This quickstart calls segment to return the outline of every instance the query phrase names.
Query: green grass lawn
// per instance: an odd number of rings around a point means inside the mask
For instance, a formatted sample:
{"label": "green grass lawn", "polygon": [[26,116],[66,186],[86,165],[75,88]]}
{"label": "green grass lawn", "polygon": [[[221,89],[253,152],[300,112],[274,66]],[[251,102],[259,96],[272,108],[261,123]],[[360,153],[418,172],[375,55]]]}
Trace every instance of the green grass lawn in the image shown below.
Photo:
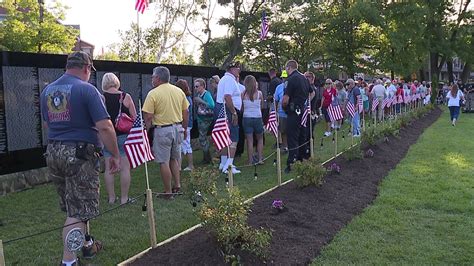
{"label": "green grass lawn", "polygon": [[380,265],[391,264],[414,265],[428,264],[441,265],[474,265],[474,114],[461,114],[456,127],[452,127],[449,120],[449,112],[446,108],[440,119],[424,132],[417,143],[411,147],[407,155],[401,162],[383,181],[379,189],[379,195],[372,206],[368,207],[334,238],[332,242],[324,248],[321,255],[313,261],[315,265],[342,265],[355,264]]}
{"label": "green grass lawn", "polygon": [[[0,198],[0,218],[4,224],[0,229],[0,239],[4,241],[62,226],[65,216],[58,208],[58,197],[53,186],[49,184],[25,191],[11,194]],[[138,202],[104,214],[91,222],[91,234],[105,243],[104,252],[99,253],[97,257],[89,262],[100,265],[111,265],[122,261],[149,247],[149,235],[148,220],[146,212],[142,212],[143,196]],[[46,234],[6,244],[4,246],[5,257],[7,265],[53,265],[60,263],[62,252],[61,229]],[[164,240],[198,223],[188,197],[183,195],[172,201],[167,201],[155,199],[154,204],[156,215],[156,225],[158,241]],[[277,185],[276,168],[273,164],[274,156],[257,168],[258,178],[254,179],[254,167],[242,168],[242,174],[234,176],[234,182],[246,197],[251,197]],[[323,159],[327,159],[334,155],[334,144],[331,137],[325,139],[321,148],[322,124],[316,125],[315,150],[316,155]],[[132,182],[130,192],[130,196],[142,195],[146,188],[145,174],[143,166],[132,171]],[[159,192],[163,191],[158,165],[150,162],[149,166],[150,186],[153,192]],[[338,152],[350,146],[351,139],[345,129],[346,137],[342,139],[342,133],[338,137]],[[274,136],[266,135],[265,157],[274,151],[271,147],[275,142]],[[101,212],[116,206],[107,204],[107,196],[104,187],[101,194]],[[246,152],[243,157],[236,161],[235,165],[244,165],[247,159]],[[194,159],[196,163],[201,161],[201,152],[196,150]],[[224,175],[218,182],[220,190],[225,188]],[[291,179],[292,175],[282,174],[283,181]],[[282,168],[286,163],[286,155],[282,155]],[[116,176],[116,193],[119,193],[119,182]],[[183,179],[187,178],[185,173]]]}

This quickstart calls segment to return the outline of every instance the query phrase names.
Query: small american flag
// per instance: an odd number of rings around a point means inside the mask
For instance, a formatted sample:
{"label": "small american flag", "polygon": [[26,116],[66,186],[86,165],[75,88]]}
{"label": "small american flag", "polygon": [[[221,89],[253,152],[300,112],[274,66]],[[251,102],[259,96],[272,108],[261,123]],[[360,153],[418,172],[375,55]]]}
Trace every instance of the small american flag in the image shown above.
{"label": "small american flag", "polygon": [[410,95],[406,94],[408,95],[405,95],[404,99],[404,103],[406,104],[410,102]]}
{"label": "small american flag", "polygon": [[135,10],[136,10],[141,13],[143,14],[145,10],[148,6],[148,0],[138,0],[136,1]]}
{"label": "small american flag", "polygon": [[363,109],[363,100],[361,95],[359,95],[358,97],[357,95],[358,103],[358,107],[359,109],[358,108],[359,113],[362,113]]}
{"label": "small american flag", "polygon": [[391,101],[391,99],[387,97],[385,99],[384,97],[382,104],[382,108],[390,107]]}
{"label": "small american flag", "polygon": [[354,117],[355,113],[355,111],[354,106],[352,102],[348,101],[346,107],[346,108],[348,112],[351,117]]}
{"label": "small american flag", "polygon": [[305,105],[305,109],[302,116],[301,122],[301,126],[306,127],[307,127],[307,123],[309,116],[310,118],[311,110],[311,106],[309,100],[306,100]]}
{"label": "small american flag", "polygon": [[261,27],[260,36],[260,40],[264,40],[267,36],[269,31],[269,25],[265,10],[264,12],[263,10],[262,15]]}
{"label": "small american flag", "polygon": [[398,95],[397,97],[398,99],[397,103],[400,104],[404,102],[403,100],[403,96],[402,95]]}
{"label": "small american flag", "polygon": [[125,152],[130,164],[131,168],[135,168],[142,164],[155,158],[151,150],[150,145],[146,131],[142,125],[142,121],[141,116],[137,116],[124,144]]}
{"label": "small american flag", "polygon": [[230,131],[228,126],[227,121],[225,110],[225,106],[223,104],[222,107],[220,111],[219,112],[218,117],[214,125],[214,127],[211,134],[212,139],[215,144],[217,149],[220,150],[231,145],[232,141],[230,137]]}
{"label": "small american flag", "polygon": [[278,133],[278,126],[277,122],[276,111],[274,110],[272,110],[269,115],[269,118],[267,124],[265,125],[265,129],[271,132],[277,137]]}
{"label": "small american flag", "polygon": [[379,103],[379,101],[377,97],[374,97],[372,103],[372,111],[375,111]]}
{"label": "small american flag", "polygon": [[343,115],[340,107],[335,97],[333,97],[333,101],[332,102],[329,106],[328,108],[328,112],[330,119],[332,122],[343,119]]}

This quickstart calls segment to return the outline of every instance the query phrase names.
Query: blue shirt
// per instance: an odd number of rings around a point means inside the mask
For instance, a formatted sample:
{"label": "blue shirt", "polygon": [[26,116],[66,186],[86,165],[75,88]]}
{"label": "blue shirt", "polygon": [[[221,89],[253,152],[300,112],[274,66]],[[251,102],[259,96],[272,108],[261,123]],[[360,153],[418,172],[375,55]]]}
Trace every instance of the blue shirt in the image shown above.
{"label": "blue shirt", "polygon": [[279,117],[281,117],[286,118],[287,116],[286,112],[283,110],[282,105],[282,101],[284,94],[284,89],[285,85],[286,84],[282,83],[281,84],[277,86],[275,92],[274,96],[274,100],[278,102],[278,113]]}
{"label": "blue shirt", "polygon": [[94,86],[81,80],[77,77],[69,74],[65,74],[49,85],[42,91],[40,99],[41,110],[43,119],[48,125],[48,140],[85,142],[97,145],[101,145],[98,135],[98,131],[95,127],[95,123],[102,120],[110,118],[100,94]]}
{"label": "blue shirt", "polygon": [[191,129],[193,126],[193,104],[192,97],[190,96],[186,96],[187,99],[189,103],[188,112],[189,114],[188,127],[186,128]]}

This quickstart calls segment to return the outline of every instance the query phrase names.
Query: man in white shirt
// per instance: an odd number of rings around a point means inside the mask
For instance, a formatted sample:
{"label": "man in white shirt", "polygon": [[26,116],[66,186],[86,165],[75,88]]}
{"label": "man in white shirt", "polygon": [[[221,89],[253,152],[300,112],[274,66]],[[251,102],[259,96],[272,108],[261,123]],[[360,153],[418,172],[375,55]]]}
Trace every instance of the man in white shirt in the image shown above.
{"label": "man in white shirt", "polygon": [[217,90],[215,113],[216,118],[223,105],[225,105],[232,143],[230,147],[222,149],[221,154],[221,160],[219,168],[223,173],[227,173],[230,165],[234,174],[241,173],[233,164],[233,162],[239,137],[238,113],[242,105],[241,91],[236,79],[239,75],[240,71],[240,64],[236,62],[229,64],[226,72],[219,82]]}
{"label": "man in white shirt", "polygon": [[382,84],[382,80],[378,79],[379,80],[376,80],[374,88],[372,89],[372,93],[378,100],[377,113],[377,117],[378,121],[382,121],[382,116],[383,112],[382,103],[385,96],[385,88]]}

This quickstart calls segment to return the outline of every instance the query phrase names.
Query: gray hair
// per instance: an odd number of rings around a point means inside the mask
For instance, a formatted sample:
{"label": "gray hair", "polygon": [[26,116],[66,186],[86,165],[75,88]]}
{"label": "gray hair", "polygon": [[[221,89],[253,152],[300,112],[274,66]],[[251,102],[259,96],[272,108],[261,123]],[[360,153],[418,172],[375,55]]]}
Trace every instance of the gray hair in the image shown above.
{"label": "gray hair", "polygon": [[168,82],[169,84],[170,78],[170,72],[168,68],[163,66],[158,66],[153,69],[153,76],[155,76],[159,78],[161,82]]}
{"label": "gray hair", "polygon": [[377,79],[375,83],[376,85],[380,85],[384,82],[380,79]]}
{"label": "gray hair", "polygon": [[355,85],[355,81],[351,78],[349,78],[348,80],[347,78],[346,84],[348,84]]}

